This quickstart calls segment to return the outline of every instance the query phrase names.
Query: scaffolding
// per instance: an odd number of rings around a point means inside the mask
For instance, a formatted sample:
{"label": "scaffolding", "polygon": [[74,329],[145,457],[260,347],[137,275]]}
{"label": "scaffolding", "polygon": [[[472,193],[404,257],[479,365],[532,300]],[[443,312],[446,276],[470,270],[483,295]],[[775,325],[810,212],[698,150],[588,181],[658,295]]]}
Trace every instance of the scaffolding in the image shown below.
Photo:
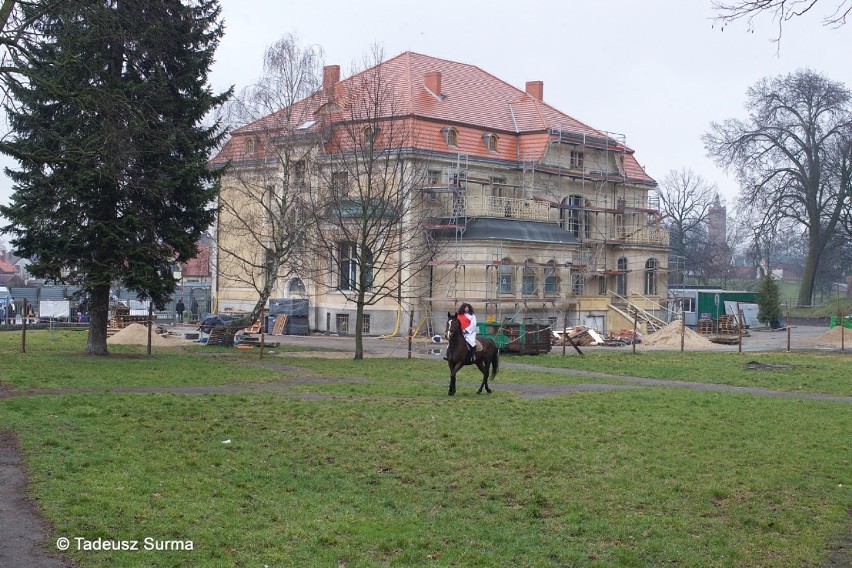
{"label": "scaffolding", "polygon": [[[627,295],[633,292],[620,285],[628,273],[648,269],[644,266],[622,266],[613,251],[649,247],[668,247],[668,233],[660,228],[659,201],[647,192],[636,191],[637,182],[628,177],[623,163],[628,152],[623,135],[608,133],[592,136],[550,128],[546,163],[529,153],[518,164],[514,182],[508,179],[512,168],[490,169],[480,161],[470,168],[475,159],[463,154],[457,155],[453,164],[445,168],[443,183],[434,179],[427,189],[437,195],[435,222],[431,227],[438,237],[449,242],[447,253],[430,266],[430,312],[434,303],[458,305],[461,300],[484,305],[486,319],[531,321],[536,318],[552,323],[576,307],[579,320],[581,298],[589,294],[586,285],[597,283],[598,289],[591,294],[606,295],[615,280],[619,292]],[[489,251],[475,250],[465,246],[465,236],[471,219],[504,218],[556,224],[571,234],[578,242],[568,258],[547,262],[534,261],[535,252],[521,256],[508,254],[505,243],[495,242]]]}

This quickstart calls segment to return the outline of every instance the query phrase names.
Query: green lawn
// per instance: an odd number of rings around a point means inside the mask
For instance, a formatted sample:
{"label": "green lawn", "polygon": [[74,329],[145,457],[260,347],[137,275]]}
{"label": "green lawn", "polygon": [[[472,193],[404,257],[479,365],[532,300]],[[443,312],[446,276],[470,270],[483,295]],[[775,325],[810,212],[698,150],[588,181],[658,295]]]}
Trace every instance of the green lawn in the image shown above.
{"label": "green lawn", "polygon": [[[51,338],[34,334],[27,354],[16,353],[18,335],[0,334],[0,380],[17,388],[193,385],[292,380],[294,392],[311,393],[313,398],[296,398],[276,393],[200,394],[133,394],[109,392],[0,398],[0,424],[19,436],[28,467],[32,495],[53,525],[49,549],[58,537],[119,540],[192,541],[193,551],[74,551],[70,554],[80,566],[645,566],[824,566],[828,548],[850,530],[852,433],[852,404],[657,387],[573,394],[530,401],[500,388],[501,382],[595,382],[591,379],[501,368],[492,396],[474,395],[479,377],[470,367],[462,372],[458,396],[446,398],[447,374],[444,362],[399,359],[341,360],[301,359],[279,354],[259,362],[256,356],[208,348],[145,357],[130,347],[120,356],[100,359],[79,356],[85,334]],[[731,353],[703,354],[692,366],[669,353],[647,353],[620,367],[617,358],[581,359],[595,371],[657,377],[673,366],[691,373],[690,380],[703,380],[709,366],[724,367]],[[843,363],[828,363],[815,354],[783,354],[795,365],[812,365],[826,375],[824,392],[843,393]],[[822,386],[800,373],[760,379],[781,390]],[[730,365],[730,384],[754,379],[741,365]],[[506,358],[502,361],[556,364],[557,357]],[[15,374],[13,383],[4,378],[24,363],[33,372]],[[340,379],[298,382],[321,375]]]}

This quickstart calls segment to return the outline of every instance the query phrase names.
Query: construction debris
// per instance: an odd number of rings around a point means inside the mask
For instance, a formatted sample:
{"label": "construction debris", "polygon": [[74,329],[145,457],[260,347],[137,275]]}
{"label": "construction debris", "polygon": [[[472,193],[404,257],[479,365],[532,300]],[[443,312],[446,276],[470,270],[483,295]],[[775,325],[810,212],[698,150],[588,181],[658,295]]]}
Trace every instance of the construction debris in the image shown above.
{"label": "construction debris", "polygon": [[574,345],[582,346],[595,345],[603,345],[605,342],[604,338],[593,329],[586,326],[574,326],[567,329],[567,335],[570,341],[566,338],[562,337],[563,332],[559,331],[552,331],[551,343],[555,346],[571,345],[572,341]]}

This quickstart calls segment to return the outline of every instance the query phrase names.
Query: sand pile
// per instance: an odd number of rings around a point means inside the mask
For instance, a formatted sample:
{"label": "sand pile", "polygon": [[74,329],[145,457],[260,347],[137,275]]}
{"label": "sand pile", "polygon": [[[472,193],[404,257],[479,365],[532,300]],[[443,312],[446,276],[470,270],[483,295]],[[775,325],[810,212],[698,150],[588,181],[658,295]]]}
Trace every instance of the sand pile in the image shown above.
{"label": "sand pile", "polygon": [[845,329],[838,325],[819,336],[812,339],[811,343],[815,345],[821,345],[835,347],[839,348],[841,345],[841,332],[843,335],[843,343],[846,349],[852,348],[852,329],[846,328]]}
{"label": "sand pile", "polygon": [[[126,345],[136,345],[147,346],[148,338],[148,327],[137,323],[132,323],[107,339],[107,344]],[[171,347],[184,345],[186,344],[183,340],[175,339],[167,339],[152,332],[151,339],[151,346]]]}
{"label": "sand pile", "polygon": [[[675,321],[653,333],[644,337],[641,345],[655,347],[675,349],[680,349],[681,345],[681,337],[682,325],[680,321]],[[700,335],[687,326],[683,331],[683,344],[685,350],[704,349],[715,348],[714,344],[706,338]]]}

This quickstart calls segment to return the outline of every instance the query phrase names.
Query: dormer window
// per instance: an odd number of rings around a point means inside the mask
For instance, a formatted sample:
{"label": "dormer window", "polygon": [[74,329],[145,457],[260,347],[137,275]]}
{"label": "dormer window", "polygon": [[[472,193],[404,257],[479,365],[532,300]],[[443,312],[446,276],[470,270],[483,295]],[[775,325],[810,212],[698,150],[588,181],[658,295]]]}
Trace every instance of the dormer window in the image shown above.
{"label": "dormer window", "polygon": [[442,129],[442,133],[446,142],[448,146],[457,147],[458,145],[458,131],[454,128],[448,127]]}
{"label": "dormer window", "polygon": [[485,145],[489,152],[497,152],[498,148],[498,138],[495,134],[489,133],[483,134],[483,140]]}
{"label": "dormer window", "polygon": [[361,130],[362,137],[362,141],[365,146],[372,146],[380,129],[376,128],[372,126],[367,126]]}
{"label": "dormer window", "polygon": [[249,155],[253,154],[256,150],[257,146],[257,138],[253,136],[252,137],[246,138],[244,142],[244,154]]}
{"label": "dormer window", "polygon": [[573,169],[582,169],[584,165],[584,152],[576,150],[572,150],[570,153],[570,167]]}

